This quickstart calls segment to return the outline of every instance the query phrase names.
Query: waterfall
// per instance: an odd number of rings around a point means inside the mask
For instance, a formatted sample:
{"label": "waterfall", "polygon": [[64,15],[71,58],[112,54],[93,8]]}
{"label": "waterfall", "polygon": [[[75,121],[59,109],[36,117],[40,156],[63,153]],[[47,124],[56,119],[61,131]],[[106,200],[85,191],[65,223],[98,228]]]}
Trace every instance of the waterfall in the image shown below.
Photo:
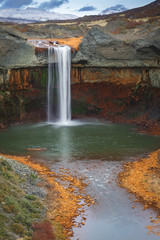
{"label": "waterfall", "polygon": [[71,120],[71,97],[70,82],[71,60],[71,48],[68,46],[59,45],[55,46],[50,46],[48,49],[48,79],[47,110],[48,122],[53,122],[57,121],[59,124],[64,125]]}

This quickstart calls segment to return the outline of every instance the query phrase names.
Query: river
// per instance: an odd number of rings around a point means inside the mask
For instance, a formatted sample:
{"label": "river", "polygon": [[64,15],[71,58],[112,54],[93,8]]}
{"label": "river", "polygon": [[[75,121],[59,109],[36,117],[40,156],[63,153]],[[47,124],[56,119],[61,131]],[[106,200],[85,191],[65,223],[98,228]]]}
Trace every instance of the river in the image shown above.
{"label": "river", "polygon": [[[86,208],[86,220],[85,225],[80,228],[74,228],[74,237],[70,238],[73,240],[131,240],[155,240],[160,238],[153,234],[148,236],[146,226],[151,225],[150,215],[154,220],[157,214],[151,209],[143,210],[143,204],[139,202],[134,202],[135,197],[119,186],[117,182],[117,176],[121,169],[123,162],[132,161],[136,160],[152,151],[157,150],[160,145],[160,137],[141,134],[136,132],[134,127],[126,124],[113,124],[108,122],[104,123],[95,120],[90,122],[86,121],[76,121],[68,126],[62,126],[44,123],[39,124],[11,127],[8,131],[0,133],[0,152],[4,154],[17,155],[21,155],[25,156],[29,155],[38,162],[42,162],[58,173],[60,168],[67,168],[72,172],[76,171],[81,174],[87,177],[86,181],[90,183],[87,189],[87,194],[90,194],[95,200],[95,204]],[[32,149],[42,149],[43,151],[35,151]]]}

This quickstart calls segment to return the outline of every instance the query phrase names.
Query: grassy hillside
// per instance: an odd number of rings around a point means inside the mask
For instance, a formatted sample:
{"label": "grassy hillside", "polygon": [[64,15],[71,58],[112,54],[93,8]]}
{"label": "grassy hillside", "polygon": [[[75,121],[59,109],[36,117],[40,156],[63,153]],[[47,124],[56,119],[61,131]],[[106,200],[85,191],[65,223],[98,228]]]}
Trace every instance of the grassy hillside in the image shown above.
{"label": "grassy hillside", "polygon": [[[22,237],[26,240],[31,239],[32,233],[32,223],[40,220],[45,218],[45,208],[41,200],[44,196],[41,198],[37,196],[42,194],[38,193],[39,189],[36,184],[40,181],[37,175],[31,170],[24,166],[16,163],[11,164],[11,160],[7,160],[0,156],[0,240],[13,240]],[[32,192],[37,192],[37,195]],[[13,169],[13,164],[15,165]]]}

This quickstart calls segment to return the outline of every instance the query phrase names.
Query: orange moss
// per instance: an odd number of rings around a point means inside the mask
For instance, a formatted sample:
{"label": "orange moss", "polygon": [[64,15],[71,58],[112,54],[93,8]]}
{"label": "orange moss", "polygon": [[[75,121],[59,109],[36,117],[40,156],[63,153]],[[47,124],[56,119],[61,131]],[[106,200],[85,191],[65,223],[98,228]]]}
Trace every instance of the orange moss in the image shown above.
{"label": "orange moss", "polygon": [[[48,209],[47,214],[47,218],[51,221],[60,223],[63,227],[64,233],[67,238],[73,236],[72,228],[75,227],[84,225],[85,215],[85,211],[84,207],[95,203],[90,196],[86,194],[85,189],[87,185],[83,180],[86,179],[82,176],[78,177],[77,171],[74,176],[69,169],[61,169],[58,174],[50,170],[46,167],[37,163],[35,163],[31,160],[29,156],[27,157],[22,157],[6,155],[0,154],[6,157],[20,162],[27,165],[36,171],[37,171],[40,176],[47,182],[48,186],[47,209]],[[79,223],[74,222],[77,216],[81,216],[81,219]]]}
{"label": "orange moss", "polygon": [[81,37],[73,38],[66,38],[60,39],[56,38],[52,39],[53,38],[49,39],[27,39],[30,40],[44,40],[50,42],[50,41],[54,42],[52,41],[57,41],[59,45],[66,45],[70,46],[70,47],[75,49],[77,52],[79,48],[79,45],[81,42],[83,38],[83,36],[79,36]]}
{"label": "orange moss", "polygon": [[148,206],[153,206],[157,208],[158,209],[160,209],[160,178],[159,174],[160,170],[160,149],[150,154],[148,158],[140,159],[142,160],[138,161],[124,165],[124,171],[119,174],[119,179],[122,186],[126,188],[137,196],[141,198],[144,202],[146,202]]}
{"label": "orange moss", "polygon": [[[142,160],[131,163],[128,163],[124,165],[124,171],[119,174],[120,185],[128,189],[128,191],[133,193],[144,202],[144,210],[149,207],[154,207],[159,213],[160,209],[160,149],[156,151],[151,153],[148,158],[140,159]],[[156,220],[151,219],[151,222],[153,225],[145,227],[149,230],[149,235],[151,232],[156,235],[160,235],[160,215],[159,217],[158,215]],[[136,199],[135,202],[137,201]]]}

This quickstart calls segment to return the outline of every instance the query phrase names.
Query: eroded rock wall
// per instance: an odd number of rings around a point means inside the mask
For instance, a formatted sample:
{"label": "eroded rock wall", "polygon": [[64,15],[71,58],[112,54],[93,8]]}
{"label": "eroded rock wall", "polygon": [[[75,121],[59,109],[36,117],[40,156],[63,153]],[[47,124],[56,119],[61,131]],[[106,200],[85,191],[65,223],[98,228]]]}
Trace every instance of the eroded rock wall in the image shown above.
{"label": "eroded rock wall", "polygon": [[[150,112],[151,117],[160,118],[160,97],[159,90],[157,87],[157,82],[154,82],[156,86],[152,86],[157,74],[159,70],[158,68],[120,68],[95,67],[83,67],[83,65],[77,65],[73,64],[71,73],[72,91],[72,115],[75,117],[82,115],[101,117],[107,119],[111,119],[114,117],[125,116],[125,118],[133,118],[145,113]],[[44,67],[39,67],[4,70],[0,71],[1,80],[0,89],[0,121],[1,125],[19,122],[25,122],[46,120],[47,83],[48,73],[48,66]]]}
{"label": "eroded rock wall", "polygon": [[0,86],[0,127],[4,128],[4,125],[13,124],[11,123],[33,122],[46,119],[46,111],[45,113],[46,105],[46,94],[47,76],[48,70],[47,68],[37,67],[38,68],[14,69],[4,71],[0,71],[0,75],[2,80]]}
{"label": "eroded rock wall", "polygon": [[156,118],[160,117],[160,99],[159,101],[160,92],[157,87],[152,86],[152,80],[151,75],[157,74],[158,69],[140,68],[104,68],[106,67],[98,68],[100,67],[94,68],[88,67],[82,68],[72,67],[72,91],[73,113],[78,113],[101,116],[106,119],[112,119],[112,117],[118,117],[122,116],[125,118],[132,118],[137,117],[144,114],[149,113],[151,117],[154,117],[157,112]]}
{"label": "eroded rock wall", "polygon": [[[115,35],[108,31],[107,27],[93,27],[87,32],[79,46],[79,50],[72,52],[72,69],[71,73],[72,89],[72,109],[73,117],[81,114],[99,116],[109,120],[113,115],[117,117],[122,116],[126,118],[132,118],[142,114],[147,114],[151,117],[158,119],[160,118],[160,89],[160,51],[159,28],[149,33],[140,39],[124,39],[120,35]],[[1,57],[0,66],[0,120],[1,126],[16,122],[46,120],[46,95],[48,67],[48,50],[41,48],[35,48],[29,44],[25,38],[19,34],[12,31],[6,31],[4,28],[0,30]]]}

